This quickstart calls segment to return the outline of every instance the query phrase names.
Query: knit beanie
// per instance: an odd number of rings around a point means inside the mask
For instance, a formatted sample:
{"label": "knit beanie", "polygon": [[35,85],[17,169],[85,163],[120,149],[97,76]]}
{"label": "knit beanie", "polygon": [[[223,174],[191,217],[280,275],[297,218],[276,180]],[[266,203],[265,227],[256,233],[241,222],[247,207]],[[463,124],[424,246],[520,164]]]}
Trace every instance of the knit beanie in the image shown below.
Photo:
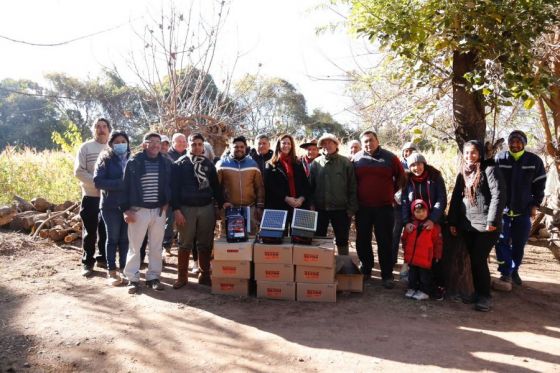
{"label": "knit beanie", "polygon": [[406,158],[406,162],[409,166],[415,163],[420,162],[427,164],[427,162],[425,158],[422,154],[418,153],[413,153],[408,157]]}
{"label": "knit beanie", "polygon": [[527,137],[524,132],[523,132],[519,130],[514,130],[516,131],[512,131],[508,137],[508,145],[513,139],[517,139],[520,140],[523,144],[525,147],[527,144]]}

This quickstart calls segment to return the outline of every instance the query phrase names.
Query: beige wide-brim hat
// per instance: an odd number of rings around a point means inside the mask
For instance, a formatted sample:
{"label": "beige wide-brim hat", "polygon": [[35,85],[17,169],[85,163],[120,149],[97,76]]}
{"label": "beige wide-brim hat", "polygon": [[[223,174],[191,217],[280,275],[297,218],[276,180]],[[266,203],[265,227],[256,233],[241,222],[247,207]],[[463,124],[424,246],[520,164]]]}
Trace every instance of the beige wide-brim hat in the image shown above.
{"label": "beige wide-brim hat", "polygon": [[314,139],[306,140],[299,146],[299,147],[303,149],[307,149],[310,146],[317,146],[318,141],[316,140],[318,139],[312,138]]}
{"label": "beige wide-brim hat", "polygon": [[330,140],[336,143],[338,147],[340,144],[340,143],[336,136],[332,134],[328,133],[324,133],[319,139],[318,142],[318,147],[322,148],[323,146],[323,141],[328,140]]}

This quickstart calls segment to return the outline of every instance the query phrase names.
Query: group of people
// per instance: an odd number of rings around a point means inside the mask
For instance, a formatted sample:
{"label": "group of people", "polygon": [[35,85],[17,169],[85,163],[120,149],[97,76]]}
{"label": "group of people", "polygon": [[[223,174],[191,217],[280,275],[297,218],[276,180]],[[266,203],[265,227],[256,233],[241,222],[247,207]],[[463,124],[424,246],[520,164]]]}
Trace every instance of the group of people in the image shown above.
{"label": "group of people", "polygon": [[[141,152],[132,156],[127,133],[112,130],[108,120],[101,118],[92,127],[94,138],[81,146],[76,159],[75,174],[80,179],[83,193],[81,212],[84,227],[83,244],[83,276],[91,276],[95,262],[106,267],[110,284],[117,286],[127,282],[130,293],[138,293],[143,246],[147,244],[148,262],[145,285],[161,291],[162,251],[170,249],[176,225],[178,232],[178,274],[173,287],[177,289],[188,284],[188,271],[191,252],[199,267],[198,284],[211,285],[210,266],[216,220],[221,220],[227,207],[251,207],[251,231],[255,233],[264,209],[288,210],[288,223],[295,208],[312,209],[318,212],[316,236],[326,236],[330,223],[334,233],[334,242],[339,255],[348,255],[351,220],[355,219],[357,251],[365,281],[370,281],[374,263],[372,237],[375,232],[378,259],[383,287],[390,289],[395,286],[393,272],[401,240],[407,267],[408,288],[404,296],[420,300],[432,298],[442,299],[444,290],[441,260],[445,254],[442,232],[448,200],[443,177],[410,142],[403,146],[401,158],[381,147],[376,133],[368,130],[361,133],[359,141],[352,141],[350,156],[340,154],[340,141],[335,135],[327,134],[299,145],[306,154],[298,158],[294,138],[288,134],[280,135],[273,150],[268,135],[257,135],[254,148],[249,148],[245,136],[234,137],[228,152],[218,159],[201,134],[174,134],[171,141],[166,137],[153,132],[144,135]],[[527,138],[522,131],[513,131],[508,138],[509,149],[498,154],[495,159],[485,159],[482,143],[473,140],[464,144],[461,164],[451,197],[447,220],[450,233],[464,240],[470,256],[475,293],[464,300],[475,303],[475,309],[487,312],[490,308],[490,275],[487,261],[491,248],[495,246],[501,274],[500,285],[507,290],[513,283],[521,285],[519,271],[530,228],[530,219],[543,199],[546,176],[543,163],[538,156],[525,150]],[[94,258],[97,237],[99,256]]]}

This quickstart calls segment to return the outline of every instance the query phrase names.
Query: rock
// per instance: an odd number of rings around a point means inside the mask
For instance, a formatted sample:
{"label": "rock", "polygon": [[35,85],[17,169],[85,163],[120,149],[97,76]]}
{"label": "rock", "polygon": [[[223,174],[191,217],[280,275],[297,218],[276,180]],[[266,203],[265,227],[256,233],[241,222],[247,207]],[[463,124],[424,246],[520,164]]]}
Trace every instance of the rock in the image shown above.
{"label": "rock", "polygon": [[63,211],[67,209],[73,205],[74,203],[71,201],[65,201],[63,204],[55,205],[53,209],[53,211],[57,212],[58,211]]}
{"label": "rock", "polygon": [[0,207],[0,226],[6,225],[12,221],[17,213],[17,210],[15,204],[11,206],[4,206]]}

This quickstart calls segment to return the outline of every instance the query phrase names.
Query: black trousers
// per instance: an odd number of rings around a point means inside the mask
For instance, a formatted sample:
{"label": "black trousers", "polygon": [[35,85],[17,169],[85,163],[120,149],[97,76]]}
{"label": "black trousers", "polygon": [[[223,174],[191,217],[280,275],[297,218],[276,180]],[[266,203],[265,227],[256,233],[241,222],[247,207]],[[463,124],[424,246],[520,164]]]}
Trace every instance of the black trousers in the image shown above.
{"label": "black trousers", "polygon": [[372,244],[372,233],[375,232],[378,249],[378,255],[382,279],[393,279],[393,257],[392,253],[393,239],[394,215],[393,207],[389,205],[381,207],[363,207],[361,206],[356,216],[356,228],[357,232],[356,245],[359,258],[362,264],[362,273],[367,276],[371,275],[371,272],[374,265],[374,258]]}
{"label": "black trousers", "polygon": [[346,210],[318,210],[318,216],[316,236],[325,237],[327,233],[329,221],[332,225],[335,237],[335,244],[338,246],[348,246],[350,223],[351,220]]}
{"label": "black trousers", "polygon": [[[106,234],[105,225],[101,216],[99,207],[100,201],[100,197],[83,196],[81,204],[80,215],[83,225],[83,241],[82,245],[83,249],[82,264],[83,264],[92,268],[96,261],[105,261],[106,259],[105,247],[107,238]],[[95,258],[96,243],[99,255]]]}
{"label": "black trousers", "polygon": [[431,269],[422,268],[414,265],[410,265],[409,268],[408,283],[409,281],[408,288],[410,289],[419,290],[431,296],[433,290],[432,287],[432,279],[433,277]]}
{"label": "black trousers", "polygon": [[490,297],[491,279],[487,260],[491,249],[495,246],[499,236],[499,231],[490,232],[464,231],[462,233],[470,257],[473,282],[475,291],[478,296]]}

